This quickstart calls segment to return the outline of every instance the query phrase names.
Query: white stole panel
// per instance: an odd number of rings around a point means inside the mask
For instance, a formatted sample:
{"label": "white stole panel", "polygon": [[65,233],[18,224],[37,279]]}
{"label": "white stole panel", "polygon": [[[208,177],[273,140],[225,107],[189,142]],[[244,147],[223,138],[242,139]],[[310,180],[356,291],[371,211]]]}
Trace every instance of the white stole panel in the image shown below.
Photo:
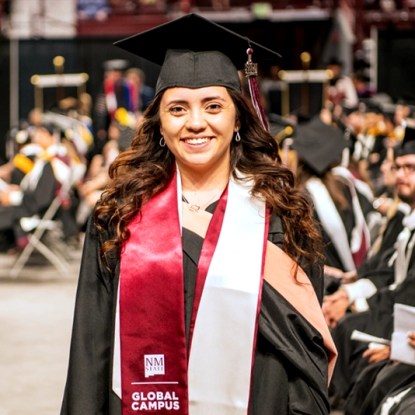
{"label": "white stole panel", "polygon": [[342,220],[327,189],[320,179],[312,178],[306,182],[306,187],[312,199],[321,224],[328,235],[336,250],[346,271],[351,271],[355,270],[355,265],[352,254],[346,231]]}
{"label": "white stole panel", "polygon": [[406,277],[409,265],[409,263],[415,243],[415,234],[413,234],[415,227],[415,211],[413,211],[405,217],[402,222],[404,226],[403,230],[400,233],[397,238],[397,241],[395,245],[396,249],[396,259],[394,265],[394,283],[389,287],[394,290],[398,285],[404,281]]}
{"label": "white stole panel", "polygon": [[228,200],[220,237],[209,268],[197,316],[191,347],[189,366],[189,398],[191,415],[210,415],[215,414],[228,415],[246,415],[248,408],[253,358],[262,270],[265,224],[265,204],[251,197],[249,193],[251,187],[230,181]]}

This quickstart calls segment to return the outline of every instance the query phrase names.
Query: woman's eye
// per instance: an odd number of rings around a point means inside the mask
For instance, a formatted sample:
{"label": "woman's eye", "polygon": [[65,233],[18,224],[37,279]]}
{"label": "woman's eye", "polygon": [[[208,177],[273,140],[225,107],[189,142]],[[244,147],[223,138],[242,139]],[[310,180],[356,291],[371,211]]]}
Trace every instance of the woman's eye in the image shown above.
{"label": "woman's eye", "polygon": [[219,111],[221,108],[220,104],[212,103],[208,105],[207,109],[211,111]]}
{"label": "woman's eye", "polygon": [[179,106],[173,106],[175,107],[170,107],[169,112],[176,114],[178,114],[184,111],[184,108]]}

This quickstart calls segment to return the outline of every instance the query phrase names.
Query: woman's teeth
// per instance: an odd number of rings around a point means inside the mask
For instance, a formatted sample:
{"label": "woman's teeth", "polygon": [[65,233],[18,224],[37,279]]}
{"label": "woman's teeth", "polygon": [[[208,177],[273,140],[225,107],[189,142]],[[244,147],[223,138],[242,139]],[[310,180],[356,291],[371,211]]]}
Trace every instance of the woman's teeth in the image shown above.
{"label": "woman's teeth", "polygon": [[185,141],[186,143],[195,145],[198,144],[203,144],[209,141],[209,138],[205,137],[201,138],[193,138],[185,139]]}

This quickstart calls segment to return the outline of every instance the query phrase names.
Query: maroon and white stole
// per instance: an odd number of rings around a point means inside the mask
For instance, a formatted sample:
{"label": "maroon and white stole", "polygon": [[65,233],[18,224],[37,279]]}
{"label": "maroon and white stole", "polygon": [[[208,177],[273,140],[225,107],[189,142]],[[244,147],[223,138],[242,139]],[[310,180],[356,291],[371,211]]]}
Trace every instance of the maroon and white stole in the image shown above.
{"label": "maroon and white stole", "polygon": [[[267,241],[267,217],[264,203],[250,196],[250,184],[231,181],[220,200],[213,216],[207,212],[193,213],[181,209],[181,189],[179,175],[165,190],[146,204],[139,215],[130,225],[131,236],[121,255],[119,298],[119,315],[117,311],[113,376],[113,389],[123,400],[123,415],[153,413],[186,415],[247,414],[262,282],[262,275],[320,331],[331,354],[330,374],[335,360],[335,348],[311,284],[301,268],[297,273],[298,283],[293,276],[293,262],[282,250]],[[185,342],[181,224],[205,238],[199,262],[189,349]]]}
{"label": "maroon and white stole", "polygon": [[249,197],[250,186],[230,182],[228,189],[221,198],[207,230],[199,262],[190,346],[188,352],[185,339],[183,269],[181,231],[181,200],[180,180],[173,179],[166,189],[143,206],[141,212],[129,226],[131,237],[125,245],[121,257],[119,296],[119,323],[117,314],[113,385],[114,391],[122,396],[123,415],[136,413],[179,414],[247,414],[257,319],[260,299],[265,229],[265,204]]}

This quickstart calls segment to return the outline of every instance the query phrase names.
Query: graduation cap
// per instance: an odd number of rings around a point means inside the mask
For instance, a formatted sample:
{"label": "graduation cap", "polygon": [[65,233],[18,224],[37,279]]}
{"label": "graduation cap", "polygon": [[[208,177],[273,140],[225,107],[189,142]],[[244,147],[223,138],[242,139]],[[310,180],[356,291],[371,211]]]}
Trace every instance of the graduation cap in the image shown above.
{"label": "graduation cap", "polygon": [[285,138],[292,137],[295,131],[296,127],[294,121],[286,117],[273,113],[269,114],[270,128],[270,132],[277,141],[278,143],[282,142]]}
{"label": "graduation cap", "polygon": [[297,128],[292,148],[297,152],[299,158],[320,176],[326,171],[333,165],[341,161],[343,150],[347,147],[347,143],[340,128],[330,125],[325,124],[318,115],[310,121],[304,124],[300,124]]}
{"label": "graduation cap", "polygon": [[406,126],[405,129],[404,136],[402,141],[395,149],[395,157],[397,157],[411,154],[415,154],[415,128],[411,126]]}
{"label": "graduation cap", "polygon": [[117,46],[154,63],[162,66],[156,88],[156,94],[170,87],[198,88],[215,85],[228,87],[237,90],[241,90],[240,80],[237,71],[244,68],[248,59],[247,48],[252,48],[254,57],[256,61],[274,60],[281,55],[197,14],[192,13],[156,27],[113,43]]}

